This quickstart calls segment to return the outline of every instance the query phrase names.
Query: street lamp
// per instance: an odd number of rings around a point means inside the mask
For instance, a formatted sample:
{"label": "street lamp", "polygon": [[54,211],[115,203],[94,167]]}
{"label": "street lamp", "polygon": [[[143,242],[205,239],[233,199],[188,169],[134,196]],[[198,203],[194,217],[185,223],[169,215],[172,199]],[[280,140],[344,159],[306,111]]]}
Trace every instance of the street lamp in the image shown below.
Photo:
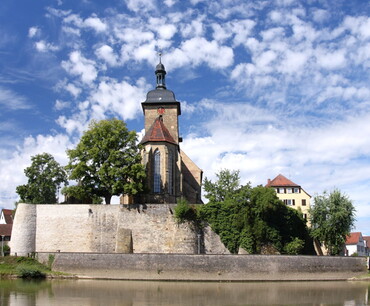
{"label": "street lamp", "polygon": [[4,239],[5,235],[1,235],[2,240],[1,241],[1,256],[4,257],[4,247],[3,249],[4,245]]}

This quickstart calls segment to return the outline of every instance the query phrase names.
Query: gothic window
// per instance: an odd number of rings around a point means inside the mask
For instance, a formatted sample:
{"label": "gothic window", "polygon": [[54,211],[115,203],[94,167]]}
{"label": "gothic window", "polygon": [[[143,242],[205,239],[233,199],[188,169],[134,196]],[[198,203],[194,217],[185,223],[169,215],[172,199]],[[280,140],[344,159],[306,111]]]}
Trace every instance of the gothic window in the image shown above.
{"label": "gothic window", "polygon": [[154,193],[160,193],[161,189],[161,183],[160,164],[160,154],[159,150],[156,150],[154,154],[154,185],[153,187]]}
{"label": "gothic window", "polygon": [[169,151],[168,158],[168,192],[170,195],[174,194],[174,179],[173,181],[174,175],[174,160],[172,151]]}

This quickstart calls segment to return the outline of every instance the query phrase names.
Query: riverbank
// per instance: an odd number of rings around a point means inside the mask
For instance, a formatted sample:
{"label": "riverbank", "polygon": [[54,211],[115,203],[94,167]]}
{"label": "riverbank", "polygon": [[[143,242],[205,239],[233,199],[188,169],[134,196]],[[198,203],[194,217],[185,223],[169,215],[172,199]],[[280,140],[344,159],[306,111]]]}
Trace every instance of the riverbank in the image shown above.
{"label": "riverbank", "polygon": [[152,254],[123,254],[81,253],[36,253],[37,259],[44,264],[51,263],[52,269],[75,275],[79,278],[100,279],[135,280],[184,281],[214,281],[218,282],[249,281],[299,281],[342,280],[356,279],[367,274],[366,258],[356,257],[303,256],[265,255],[216,255]]}
{"label": "riverbank", "polygon": [[0,277],[3,278],[44,278],[48,275],[52,275],[54,272],[46,265],[42,264],[36,260],[32,258],[19,256],[20,257],[10,256],[0,257]]}

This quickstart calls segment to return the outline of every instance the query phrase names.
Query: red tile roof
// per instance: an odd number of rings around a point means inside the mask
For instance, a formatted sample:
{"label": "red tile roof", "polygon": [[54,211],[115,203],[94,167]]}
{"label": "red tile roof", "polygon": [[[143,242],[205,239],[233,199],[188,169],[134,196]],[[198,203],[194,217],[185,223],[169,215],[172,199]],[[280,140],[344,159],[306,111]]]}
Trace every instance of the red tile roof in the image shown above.
{"label": "red tile roof", "polygon": [[161,117],[156,118],[156,119],[151,127],[142,139],[141,144],[143,144],[147,142],[167,142],[175,144],[177,144],[177,143],[173,138],[168,130],[165,126]]}
{"label": "red tile roof", "polygon": [[359,241],[361,234],[361,232],[352,232],[354,233],[349,233],[351,234],[346,237],[346,243],[345,243],[346,245],[357,244]]}
{"label": "red tile roof", "polygon": [[[13,224],[0,224],[0,236],[2,235],[7,236],[11,236],[12,230],[12,228]],[[1,240],[1,236],[0,238]]]}
{"label": "red tile roof", "polygon": [[288,179],[284,176],[280,174],[272,180],[269,179],[267,184],[266,187],[300,187],[300,185],[295,184],[295,183]]}
{"label": "red tile roof", "polygon": [[6,224],[12,224],[13,222],[13,210],[7,209],[2,209],[2,212],[4,215],[5,220]]}

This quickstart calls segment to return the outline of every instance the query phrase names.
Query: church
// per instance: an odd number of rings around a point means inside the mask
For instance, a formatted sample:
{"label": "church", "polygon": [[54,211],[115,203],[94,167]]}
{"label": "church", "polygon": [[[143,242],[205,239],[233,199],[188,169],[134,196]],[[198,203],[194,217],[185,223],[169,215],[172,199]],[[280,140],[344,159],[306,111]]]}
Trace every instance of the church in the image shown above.
{"label": "church", "polygon": [[177,200],[183,198],[189,203],[194,204],[198,204],[202,203],[201,194],[202,170],[180,149],[180,143],[182,139],[179,135],[179,122],[178,118],[181,114],[181,107],[180,102],[176,101],[175,94],[166,88],[166,71],[161,59],[155,70],[156,80],[156,88],[148,92],[145,101],[141,103],[145,119],[145,134],[140,143],[143,147],[142,152],[142,161],[146,169],[147,179],[147,193],[140,195],[137,201],[144,204],[177,203]]}

